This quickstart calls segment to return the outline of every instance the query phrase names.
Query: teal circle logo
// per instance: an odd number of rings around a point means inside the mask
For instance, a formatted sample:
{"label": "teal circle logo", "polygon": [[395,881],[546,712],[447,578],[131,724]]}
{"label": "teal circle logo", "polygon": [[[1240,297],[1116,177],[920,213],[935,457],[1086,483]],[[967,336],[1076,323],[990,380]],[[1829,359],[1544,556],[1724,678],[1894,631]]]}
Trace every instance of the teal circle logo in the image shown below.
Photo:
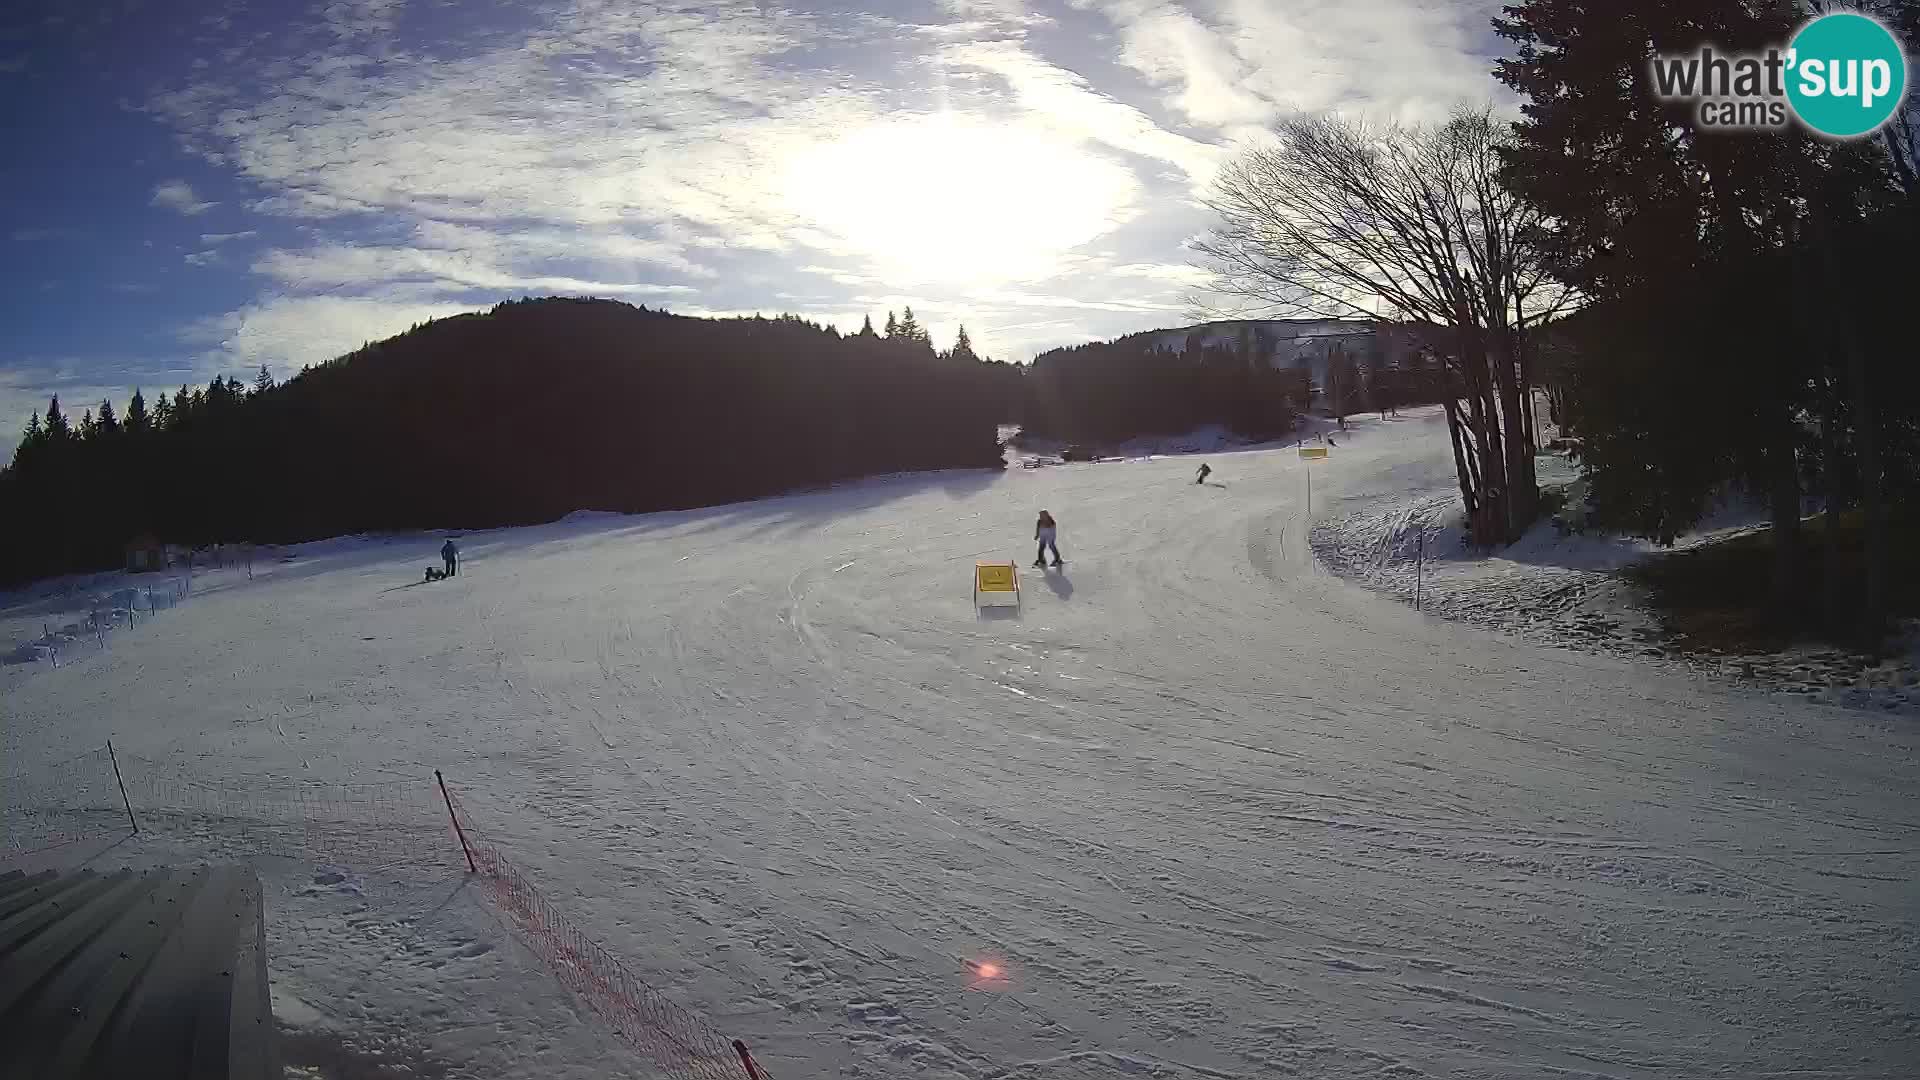
{"label": "teal circle logo", "polygon": [[1821,134],[1844,139],[1873,133],[1888,120],[1906,96],[1907,61],[1898,39],[1878,21],[1858,13],[1828,13],[1807,23],[1790,42],[1786,92],[1791,107],[1803,122]]}

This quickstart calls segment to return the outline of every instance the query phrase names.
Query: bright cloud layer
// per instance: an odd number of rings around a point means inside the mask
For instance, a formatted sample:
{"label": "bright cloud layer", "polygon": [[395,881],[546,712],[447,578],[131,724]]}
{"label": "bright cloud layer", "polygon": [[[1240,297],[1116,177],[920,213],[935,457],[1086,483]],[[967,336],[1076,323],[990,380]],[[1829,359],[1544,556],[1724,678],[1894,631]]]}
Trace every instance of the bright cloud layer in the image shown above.
{"label": "bright cloud layer", "polygon": [[1344,109],[1409,118],[1496,96],[1483,55],[1494,2],[1399,0],[909,0],[882,8],[789,10],[746,1],[560,0],[468,12],[420,0],[327,0],[291,24],[242,5],[203,20],[169,77],[122,93],[126,109],[172,136],[171,162],[149,161],[148,213],[193,218],[200,228],[172,242],[171,269],[101,280],[117,296],[167,295],[169,273],[228,284],[225,305],[154,329],[183,350],[155,367],[296,369],[438,313],[478,308],[507,297],[553,293],[612,296],[688,312],[792,311],[854,329],[862,315],[910,304],[940,334],[966,323],[978,349],[1013,360],[1053,346],[1183,321],[1205,278],[1189,267],[1181,242],[1207,224],[1197,200],[1234,143],[1293,109]]}

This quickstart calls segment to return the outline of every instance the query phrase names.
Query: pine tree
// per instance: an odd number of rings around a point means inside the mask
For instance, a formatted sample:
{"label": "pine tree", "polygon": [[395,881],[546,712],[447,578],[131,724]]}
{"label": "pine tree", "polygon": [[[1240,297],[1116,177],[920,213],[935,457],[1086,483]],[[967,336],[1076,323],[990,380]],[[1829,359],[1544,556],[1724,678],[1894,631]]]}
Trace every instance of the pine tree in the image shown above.
{"label": "pine tree", "polygon": [[863,317],[863,324],[856,336],[867,338],[873,338],[877,336],[871,321],[870,314]]}
{"label": "pine tree", "polygon": [[1658,5],[1632,5],[1631,17],[1599,18],[1584,0],[1522,0],[1508,5],[1494,29],[1518,47],[1496,67],[1496,77],[1527,98],[1502,180],[1550,218],[1558,272],[1600,304],[1603,315],[1581,324],[1573,363],[1590,496],[1609,521],[1665,542],[1697,520],[1714,488],[1732,479],[1768,496],[1772,508],[1773,590],[1777,614],[1791,619],[1801,503],[1801,415],[1830,413],[1835,396],[1815,394],[1824,344],[1803,347],[1759,313],[1776,284],[1761,269],[1789,278],[1787,250],[1830,208],[1867,206],[1886,185],[1860,164],[1872,145],[1821,142],[1795,129],[1755,138],[1699,131],[1685,103],[1656,100],[1647,57],[1711,44],[1728,54],[1751,53],[1788,39],[1798,18],[1792,5],[1723,0],[1670,0]]}
{"label": "pine tree", "polygon": [[264,393],[276,387],[276,382],[266,366],[262,364],[253,382],[252,392],[256,395]]}
{"label": "pine tree", "polygon": [[39,413],[35,410],[23,430],[22,438],[16,448],[13,460],[13,468],[18,469],[38,451],[45,441],[45,433],[40,421]]}
{"label": "pine tree", "polygon": [[898,333],[898,325],[893,312],[889,310],[885,326],[884,337],[889,340],[894,339]]}
{"label": "pine tree", "polygon": [[907,306],[903,311],[901,319],[897,327],[898,336],[908,343],[915,344],[930,344],[930,336],[918,323],[911,307]]}
{"label": "pine tree", "polygon": [[83,442],[92,440],[96,434],[96,425],[91,408],[83,411],[83,416],[77,428],[77,435]]}
{"label": "pine tree", "polygon": [[125,430],[130,434],[137,435],[144,434],[151,430],[152,422],[147,410],[141,390],[136,389],[129,403],[127,415],[124,422]]}
{"label": "pine tree", "polygon": [[110,400],[103,400],[101,404],[96,425],[96,434],[102,437],[110,438],[120,433],[121,425],[113,408]]}
{"label": "pine tree", "polygon": [[163,431],[170,427],[173,419],[173,406],[167,394],[163,390],[156,401],[153,413],[153,429]]}
{"label": "pine tree", "polygon": [[60,409],[58,395],[53,395],[50,400],[46,413],[46,430],[47,442],[51,445],[63,444],[70,439],[72,433],[68,421]]}
{"label": "pine tree", "polygon": [[963,323],[959,328],[955,344],[949,356],[954,360],[967,363],[973,363],[978,361],[978,357],[973,350],[970,339]]}

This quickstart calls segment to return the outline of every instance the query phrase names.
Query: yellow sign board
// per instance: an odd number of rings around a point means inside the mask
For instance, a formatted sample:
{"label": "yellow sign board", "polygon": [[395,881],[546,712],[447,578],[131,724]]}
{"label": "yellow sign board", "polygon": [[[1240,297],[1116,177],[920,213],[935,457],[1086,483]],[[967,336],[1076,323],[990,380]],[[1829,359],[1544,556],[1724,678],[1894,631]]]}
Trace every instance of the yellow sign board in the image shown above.
{"label": "yellow sign board", "polygon": [[1311,460],[1326,459],[1328,455],[1328,449],[1324,447],[1303,447],[1299,448],[1299,456],[1303,459]]}
{"label": "yellow sign board", "polygon": [[1015,569],[1012,563],[976,563],[976,591],[981,593],[996,592],[1009,593],[1017,591]]}

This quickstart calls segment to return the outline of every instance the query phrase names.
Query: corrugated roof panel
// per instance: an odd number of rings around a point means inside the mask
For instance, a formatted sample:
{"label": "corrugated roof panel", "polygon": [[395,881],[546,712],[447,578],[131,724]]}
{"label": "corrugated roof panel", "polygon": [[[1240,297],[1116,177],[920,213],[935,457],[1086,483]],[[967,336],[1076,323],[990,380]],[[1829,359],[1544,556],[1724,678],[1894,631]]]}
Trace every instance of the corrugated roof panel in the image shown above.
{"label": "corrugated roof panel", "polygon": [[9,1077],[186,1077],[254,1080],[281,1075],[269,1002],[261,888],[255,873],[242,866],[218,866],[193,869],[0,875],[0,1074]]}

